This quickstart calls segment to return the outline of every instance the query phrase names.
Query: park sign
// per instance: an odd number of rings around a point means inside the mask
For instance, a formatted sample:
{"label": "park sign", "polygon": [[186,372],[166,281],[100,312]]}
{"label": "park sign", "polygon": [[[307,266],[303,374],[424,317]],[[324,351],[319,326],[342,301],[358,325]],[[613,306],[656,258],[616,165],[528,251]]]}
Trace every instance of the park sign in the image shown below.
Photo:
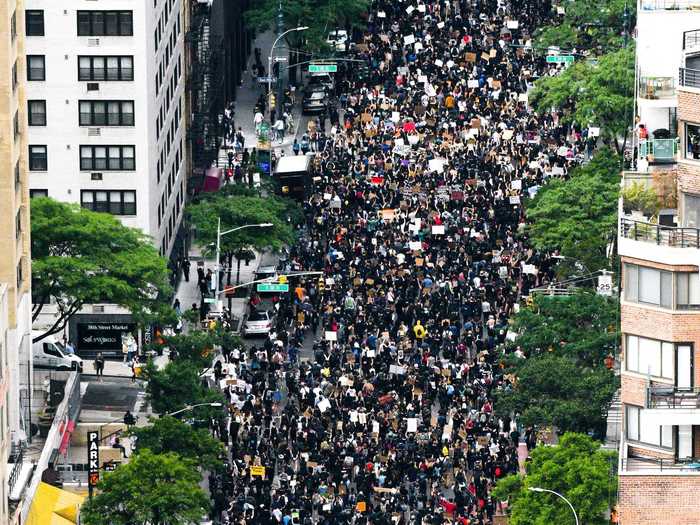
{"label": "park sign", "polygon": [[258,283],[257,286],[257,292],[289,292],[289,284],[265,283]]}
{"label": "park sign", "polygon": [[97,485],[99,481],[99,435],[98,431],[87,431],[88,453],[88,478],[89,486],[93,487]]}
{"label": "park sign", "polygon": [[573,55],[549,55],[545,58],[547,63],[561,63],[570,64],[574,62],[575,58]]}
{"label": "park sign", "polygon": [[310,73],[336,73],[338,68],[336,64],[324,63],[326,64],[315,64],[311,63],[313,64],[309,64],[308,71]]}

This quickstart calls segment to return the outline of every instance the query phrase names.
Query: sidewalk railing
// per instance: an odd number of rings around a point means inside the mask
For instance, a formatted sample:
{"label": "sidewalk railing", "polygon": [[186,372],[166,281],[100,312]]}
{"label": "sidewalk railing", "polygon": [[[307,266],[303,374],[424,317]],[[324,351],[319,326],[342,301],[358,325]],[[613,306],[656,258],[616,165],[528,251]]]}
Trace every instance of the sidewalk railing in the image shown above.
{"label": "sidewalk railing", "polygon": [[620,233],[622,237],[638,241],[654,243],[658,245],[685,248],[700,248],[700,229],[696,228],[688,228],[665,226],[641,221],[637,221],[624,217],[620,219]]}

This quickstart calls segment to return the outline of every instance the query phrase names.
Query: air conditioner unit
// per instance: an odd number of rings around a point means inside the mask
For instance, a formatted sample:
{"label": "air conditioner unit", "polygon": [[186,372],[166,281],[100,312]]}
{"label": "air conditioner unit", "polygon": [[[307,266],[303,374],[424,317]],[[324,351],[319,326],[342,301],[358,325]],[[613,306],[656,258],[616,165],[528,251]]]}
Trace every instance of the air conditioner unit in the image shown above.
{"label": "air conditioner unit", "polygon": [[91,180],[95,181],[99,181],[103,180],[103,174],[101,173],[91,173]]}
{"label": "air conditioner unit", "polygon": [[99,83],[89,82],[91,83],[87,83],[87,91],[99,91]]}
{"label": "air conditioner unit", "polygon": [[94,137],[101,136],[101,128],[88,128],[88,136]]}
{"label": "air conditioner unit", "polygon": [[93,313],[104,313],[105,307],[104,309],[104,305],[93,305],[92,308]]}
{"label": "air conditioner unit", "polygon": [[88,46],[91,47],[95,47],[100,45],[100,39],[98,38],[88,38]]}

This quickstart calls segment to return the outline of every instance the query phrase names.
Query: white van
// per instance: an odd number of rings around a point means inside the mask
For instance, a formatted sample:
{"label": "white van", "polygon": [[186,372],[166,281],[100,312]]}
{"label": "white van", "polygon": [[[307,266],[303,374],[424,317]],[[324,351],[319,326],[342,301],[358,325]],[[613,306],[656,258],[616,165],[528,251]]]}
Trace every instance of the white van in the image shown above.
{"label": "white van", "polygon": [[[68,354],[63,345],[55,336],[48,336],[40,341],[32,343],[33,359],[34,367],[67,370],[75,370],[82,371],[83,367],[83,362],[81,358],[73,354]],[[39,336],[43,332],[33,332],[33,337]]]}

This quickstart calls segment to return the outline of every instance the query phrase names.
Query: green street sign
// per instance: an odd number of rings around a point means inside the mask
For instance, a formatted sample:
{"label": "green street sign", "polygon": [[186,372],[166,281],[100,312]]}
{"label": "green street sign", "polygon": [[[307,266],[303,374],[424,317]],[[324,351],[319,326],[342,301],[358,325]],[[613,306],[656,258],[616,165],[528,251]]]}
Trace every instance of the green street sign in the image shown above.
{"label": "green street sign", "polygon": [[257,283],[257,292],[289,292],[289,284],[277,284]]}
{"label": "green street sign", "polygon": [[217,303],[217,299],[215,298],[204,298],[204,303],[207,304],[215,304]]}
{"label": "green street sign", "polygon": [[574,62],[575,58],[573,55],[549,55],[545,58],[547,63],[561,63],[570,64]]}
{"label": "green street sign", "polygon": [[337,69],[337,64],[309,64],[308,72],[313,73],[336,73],[338,68]]}

